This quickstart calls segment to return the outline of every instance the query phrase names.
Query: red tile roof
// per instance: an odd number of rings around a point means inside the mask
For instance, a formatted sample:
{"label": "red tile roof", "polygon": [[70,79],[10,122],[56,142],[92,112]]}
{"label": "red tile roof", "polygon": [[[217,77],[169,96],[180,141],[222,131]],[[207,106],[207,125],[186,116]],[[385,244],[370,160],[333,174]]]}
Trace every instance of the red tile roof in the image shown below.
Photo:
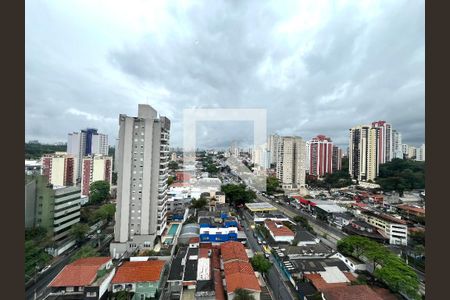
{"label": "red tile roof", "polygon": [[413,212],[421,214],[425,214],[425,209],[405,204],[397,206],[397,208],[404,210]]}
{"label": "red tile roof", "polygon": [[248,262],[248,257],[244,247],[242,243],[234,241],[230,241],[232,242],[226,242],[221,245],[221,252],[224,263],[235,260],[240,260],[246,262]]}
{"label": "red tile roof", "polygon": [[249,262],[233,261],[235,262],[230,262],[224,265],[224,270],[225,274],[241,273],[250,274],[254,274],[254,271],[251,264]]}
{"label": "red tile roof", "polygon": [[211,249],[204,248],[200,248],[199,251],[198,257],[201,258],[207,258],[209,255],[208,254],[210,250]]}
{"label": "red tile roof", "polygon": [[220,270],[214,270],[214,276],[215,294],[215,299],[218,300],[225,300],[225,293],[223,283],[221,276]]}
{"label": "red tile roof", "polygon": [[[318,291],[322,291],[337,287],[345,286],[349,285],[349,282],[329,283],[326,282],[320,274],[306,274],[304,275]],[[349,281],[355,281],[356,279],[351,273],[347,272],[343,272]]]}
{"label": "red tile roof", "polygon": [[220,263],[219,250],[215,248],[214,247],[212,254],[212,264],[213,268],[219,270],[220,268]]}
{"label": "red tile roof", "polygon": [[231,274],[225,274],[226,286],[227,293],[231,293],[235,291],[235,290],[239,288],[260,292],[261,290],[259,283],[255,275],[254,274],[238,273],[235,273]]}
{"label": "red tile roof", "polygon": [[200,241],[199,237],[192,237],[190,238],[188,243],[191,244],[199,243]]}
{"label": "red tile roof", "polygon": [[97,272],[102,265],[106,263],[112,259],[111,257],[94,257],[92,258],[86,258],[80,259],[64,267],[62,271],[53,279],[49,286],[54,287],[88,286],[92,284],[95,280],[97,276]]}
{"label": "red tile roof", "polygon": [[381,297],[367,285],[351,285],[349,286],[337,287],[324,291],[323,293],[327,300],[358,300],[362,299],[367,300],[383,300],[383,298]]}
{"label": "red tile roof", "polygon": [[144,261],[124,262],[123,265],[119,267],[113,279],[112,278],[112,283],[122,283],[145,282],[150,282],[159,281],[161,276],[165,261],[159,260],[150,260],[148,261]]}
{"label": "red tile roof", "polygon": [[274,236],[290,236],[294,237],[295,236],[294,232],[285,226],[280,222],[276,222],[271,220],[266,219],[265,222],[267,228],[272,232]]}

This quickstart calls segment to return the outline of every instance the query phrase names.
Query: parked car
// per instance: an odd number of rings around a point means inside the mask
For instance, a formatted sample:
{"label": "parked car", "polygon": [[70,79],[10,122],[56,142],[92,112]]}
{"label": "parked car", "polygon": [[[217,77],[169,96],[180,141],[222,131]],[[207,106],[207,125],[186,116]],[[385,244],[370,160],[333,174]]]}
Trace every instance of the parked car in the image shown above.
{"label": "parked car", "polygon": [[43,269],[39,271],[39,274],[42,274],[51,268],[51,265],[47,265],[47,266],[43,268]]}
{"label": "parked car", "polygon": [[267,258],[271,257],[270,256],[270,254],[268,253],[264,253],[264,256]]}

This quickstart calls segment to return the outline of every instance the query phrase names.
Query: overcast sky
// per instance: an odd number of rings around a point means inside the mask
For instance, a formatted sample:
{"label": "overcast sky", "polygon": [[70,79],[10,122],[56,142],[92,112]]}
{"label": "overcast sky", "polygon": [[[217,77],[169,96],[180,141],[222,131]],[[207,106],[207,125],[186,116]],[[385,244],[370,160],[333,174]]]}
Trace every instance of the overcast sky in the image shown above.
{"label": "overcast sky", "polygon": [[[171,145],[182,146],[182,113],[184,108],[267,108],[267,133],[299,136],[308,139],[318,134],[325,134],[347,149],[349,127],[385,119],[403,134],[403,143],[418,145],[425,141],[424,1],[318,1],[92,1],[26,1],[26,53],[25,58],[26,140],[37,139],[42,142],[66,142],[67,133],[91,126],[109,135],[111,145],[117,136],[119,113],[136,116],[138,103],[147,103],[172,120]],[[204,122],[198,126],[198,145],[206,147],[229,146],[232,140],[252,141],[252,122]]]}

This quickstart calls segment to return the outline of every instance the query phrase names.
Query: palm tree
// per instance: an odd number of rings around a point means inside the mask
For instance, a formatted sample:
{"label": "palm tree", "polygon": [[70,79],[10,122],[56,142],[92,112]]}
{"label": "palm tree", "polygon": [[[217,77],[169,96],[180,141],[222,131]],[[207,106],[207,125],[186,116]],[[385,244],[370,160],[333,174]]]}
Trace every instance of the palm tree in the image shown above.
{"label": "palm tree", "polygon": [[251,293],[251,292],[245,289],[239,288],[234,291],[235,297],[232,299],[237,300],[255,300],[255,298]]}

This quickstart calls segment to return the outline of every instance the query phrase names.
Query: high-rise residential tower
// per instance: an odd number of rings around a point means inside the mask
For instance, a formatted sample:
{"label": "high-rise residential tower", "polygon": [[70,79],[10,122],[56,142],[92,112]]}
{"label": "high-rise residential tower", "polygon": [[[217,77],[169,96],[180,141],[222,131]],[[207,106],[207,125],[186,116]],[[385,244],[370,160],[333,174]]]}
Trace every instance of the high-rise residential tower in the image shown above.
{"label": "high-rise residential tower", "polygon": [[276,166],[277,153],[278,145],[279,147],[280,136],[276,135],[270,135],[268,138],[268,142],[269,160],[269,165],[275,164]]}
{"label": "high-rise residential tower", "polygon": [[57,152],[53,154],[48,154],[44,155],[41,159],[41,164],[42,166],[41,171],[42,175],[46,176],[50,184],[61,187],[66,186],[71,186],[76,185],[76,177],[78,165],[77,157],[71,155],[64,152]]}
{"label": "high-rise residential tower", "polygon": [[82,168],[81,187],[81,196],[89,196],[90,186],[93,182],[98,181],[107,181],[111,186],[112,180],[112,157],[107,156],[103,155],[88,155],[83,160]]}
{"label": "high-rise residential tower", "polygon": [[76,179],[81,178],[82,164],[83,158],[88,155],[97,154],[108,155],[109,146],[108,143],[108,135],[96,132],[99,130],[92,128],[88,128],[78,132],[68,133],[67,153],[72,155],[76,157],[78,162],[78,166],[77,170]]}
{"label": "high-rise residential tower", "polygon": [[390,124],[385,121],[377,121],[372,123],[372,127],[378,128],[378,160],[380,164],[391,161],[393,155],[392,134],[392,128],[391,124]]}
{"label": "high-rise residential tower", "polygon": [[361,181],[373,181],[378,176],[380,160],[379,150],[380,144],[380,140],[379,136],[380,128],[367,125],[360,125],[350,129],[349,152],[348,151],[349,163],[349,172],[352,178]]}
{"label": "high-rise residential tower", "polygon": [[132,117],[120,114],[119,119],[120,128],[119,133],[117,197],[117,209],[115,218],[114,241],[110,246],[111,255],[117,257],[125,253],[131,253],[138,249],[153,248],[156,237],[162,234],[166,226],[166,209],[169,154],[169,142],[170,120],[165,117],[158,117],[157,111],[148,105],[140,104],[138,108],[138,117]]}
{"label": "high-rise residential tower", "polygon": [[392,141],[393,153],[393,157],[391,158],[396,158],[403,159],[402,142],[402,137],[401,133],[396,130],[392,130]]}
{"label": "high-rise residential tower", "polygon": [[333,172],[337,171],[342,169],[342,158],[343,154],[342,153],[342,149],[337,146],[333,146],[333,153],[332,166]]}
{"label": "high-rise residential tower", "polygon": [[333,171],[332,167],[333,155],[333,144],[330,138],[323,135],[319,135],[311,139],[313,140],[309,141],[309,174],[316,176],[323,176],[327,173],[332,173]]}
{"label": "high-rise residential tower", "polygon": [[306,152],[304,140],[301,137],[290,136],[286,137],[279,137],[278,145],[276,151],[276,175],[280,182],[283,189],[289,190],[304,187],[305,183],[305,170]]}

